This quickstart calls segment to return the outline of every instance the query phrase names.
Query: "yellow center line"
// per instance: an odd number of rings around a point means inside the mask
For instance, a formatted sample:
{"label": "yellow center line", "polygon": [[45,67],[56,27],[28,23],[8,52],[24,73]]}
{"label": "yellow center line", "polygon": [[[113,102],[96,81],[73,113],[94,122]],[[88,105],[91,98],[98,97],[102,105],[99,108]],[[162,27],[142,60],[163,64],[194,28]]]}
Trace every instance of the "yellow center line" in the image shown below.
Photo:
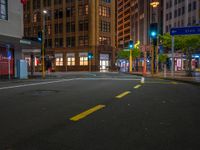
{"label": "yellow center line", "polygon": [[140,85],[137,85],[133,88],[136,89],[137,89],[141,87],[143,85],[138,84]]}
{"label": "yellow center line", "polygon": [[131,93],[130,91],[125,91],[127,92],[124,92],[120,94],[117,96],[115,97],[119,99]]}
{"label": "yellow center line", "polygon": [[82,119],[95,112],[107,106],[104,105],[98,105],[85,111],[69,119],[72,121],[78,121]]}

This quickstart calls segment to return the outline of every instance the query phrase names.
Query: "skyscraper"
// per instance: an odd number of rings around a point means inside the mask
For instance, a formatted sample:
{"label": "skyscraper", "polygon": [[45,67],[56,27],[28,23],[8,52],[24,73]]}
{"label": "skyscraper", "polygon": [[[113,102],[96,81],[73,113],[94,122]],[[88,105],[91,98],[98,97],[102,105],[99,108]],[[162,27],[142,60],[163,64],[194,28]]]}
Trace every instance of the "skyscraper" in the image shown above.
{"label": "skyscraper", "polygon": [[[91,61],[91,70],[100,70],[105,71],[112,70],[114,66],[115,60],[115,1],[107,0],[29,0],[26,5],[24,9],[25,10],[24,17],[24,23],[25,37],[37,37],[38,32],[42,29],[42,25],[45,19],[45,39],[46,55],[52,60],[55,70],[62,71],[89,71],[90,65],[88,58],[88,54],[89,52],[93,54],[93,57]],[[45,9],[48,13],[43,17],[42,11]]]}

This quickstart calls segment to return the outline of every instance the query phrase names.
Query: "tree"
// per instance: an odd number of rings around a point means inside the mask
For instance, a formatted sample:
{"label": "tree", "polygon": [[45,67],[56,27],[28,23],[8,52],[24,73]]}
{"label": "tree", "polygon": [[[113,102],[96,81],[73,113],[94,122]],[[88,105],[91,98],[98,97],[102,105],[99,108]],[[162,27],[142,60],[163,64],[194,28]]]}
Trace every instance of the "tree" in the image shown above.
{"label": "tree", "polygon": [[[175,36],[175,42],[174,46],[175,50],[180,50],[187,55],[188,63],[188,76],[190,76],[192,75],[191,71],[192,71],[191,67],[192,53],[193,53],[197,50],[200,49],[200,35],[185,35],[183,36]],[[159,36],[161,41],[163,45],[166,49],[171,49],[172,41],[172,37],[168,32],[167,34],[161,35]]]}
{"label": "tree", "polygon": [[159,61],[161,65],[161,69],[163,70],[164,65],[166,65],[167,60],[168,56],[165,54],[160,54],[159,57]]}
{"label": "tree", "polygon": [[[117,55],[117,58],[120,59],[129,59],[130,53],[129,51],[120,50]],[[134,48],[132,53],[133,59],[138,58],[140,56],[141,52],[138,48]]]}
{"label": "tree", "polygon": [[[138,59],[137,58],[141,56],[141,52],[140,49],[135,47],[133,50],[132,54],[134,65],[135,67],[136,65],[136,70],[138,70],[138,62],[137,64]],[[117,57],[119,59],[124,59],[129,60],[130,52],[131,51],[126,51],[122,50],[118,52]],[[136,63],[135,61],[136,59]]]}

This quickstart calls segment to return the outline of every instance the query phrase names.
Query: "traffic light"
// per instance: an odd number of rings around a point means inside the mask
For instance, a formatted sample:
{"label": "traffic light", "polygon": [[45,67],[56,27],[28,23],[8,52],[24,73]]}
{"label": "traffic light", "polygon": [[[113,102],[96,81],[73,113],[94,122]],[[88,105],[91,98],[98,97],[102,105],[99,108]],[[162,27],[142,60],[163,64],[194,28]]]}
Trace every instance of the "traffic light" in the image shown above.
{"label": "traffic light", "polygon": [[130,49],[134,48],[134,44],[133,40],[130,40],[129,43],[129,47]]}
{"label": "traffic light", "polygon": [[93,54],[90,52],[88,52],[88,59],[91,60],[93,58]]}
{"label": "traffic light", "polygon": [[150,36],[152,39],[156,39],[158,34],[158,23],[153,23],[151,24],[150,25]]}
{"label": "traffic light", "polygon": [[42,43],[43,38],[42,35],[42,31],[39,31],[38,34],[38,42]]}

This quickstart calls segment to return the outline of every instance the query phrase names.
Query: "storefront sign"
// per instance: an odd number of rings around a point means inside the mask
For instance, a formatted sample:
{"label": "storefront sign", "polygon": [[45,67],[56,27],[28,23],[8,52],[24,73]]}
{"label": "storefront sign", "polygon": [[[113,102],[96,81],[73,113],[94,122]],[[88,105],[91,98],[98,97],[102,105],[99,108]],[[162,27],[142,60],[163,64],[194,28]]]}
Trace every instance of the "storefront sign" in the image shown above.
{"label": "storefront sign", "polygon": [[88,57],[88,53],[82,52],[83,53],[79,53],[79,57]]}
{"label": "storefront sign", "polygon": [[63,54],[61,53],[56,53],[55,56],[55,58],[62,58],[63,56]]}
{"label": "storefront sign", "polygon": [[100,54],[100,60],[109,60],[109,54]]}
{"label": "storefront sign", "polygon": [[66,56],[69,57],[75,57],[75,53],[67,53]]}

